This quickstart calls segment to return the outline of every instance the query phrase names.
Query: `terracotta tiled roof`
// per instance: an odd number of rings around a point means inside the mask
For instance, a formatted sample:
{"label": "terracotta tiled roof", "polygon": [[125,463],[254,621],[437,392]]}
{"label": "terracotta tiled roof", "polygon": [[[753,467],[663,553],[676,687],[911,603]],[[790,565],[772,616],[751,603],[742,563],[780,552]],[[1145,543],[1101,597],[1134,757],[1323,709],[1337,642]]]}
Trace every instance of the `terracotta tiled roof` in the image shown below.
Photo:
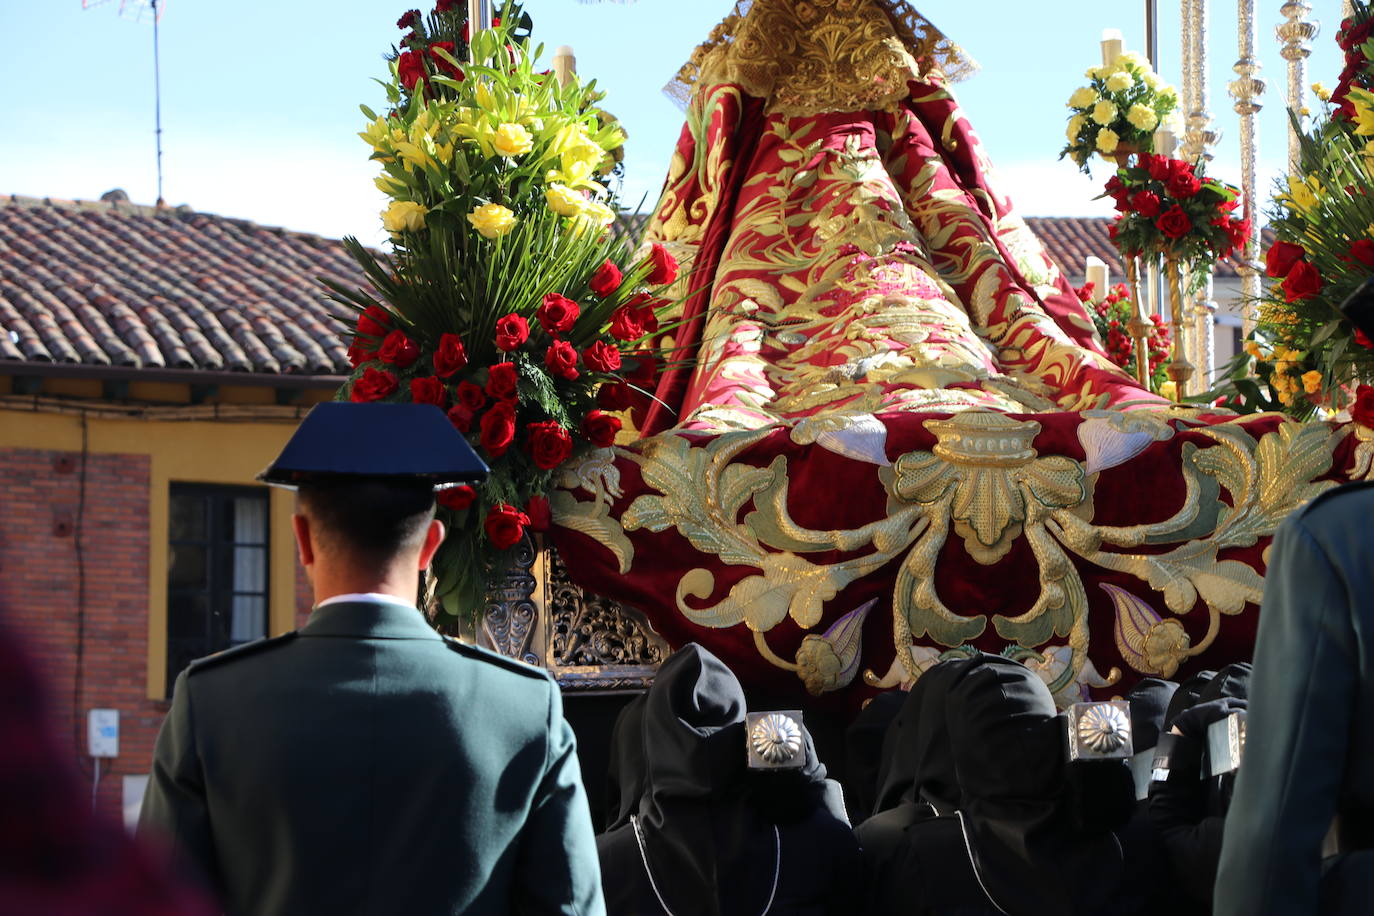
{"label": "terracotta tiled roof", "polygon": [[[1050,255],[1068,276],[1081,278],[1087,256],[1096,256],[1110,265],[1118,281],[1124,273],[1118,254],[1108,235],[1108,230],[1113,220],[1105,217],[1027,217],[1026,222],[1043,243]],[[1214,275],[1221,278],[1238,277],[1237,269],[1230,262],[1220,262]],[[1271,243],[1274,237],[1271,230],[1265,229],[1261,238],[1261,252]]]}
{"label": "terracotta tiled roof", "polygon": [[355,286],[363,284],[362,274],[337,241],[189,210],[138,206],[123,201],[79,202],[0,196],[0,359],[100,366],[333,376],[350,370],[336,317],[348,316],[348,309],[322,299],[321,275]]}

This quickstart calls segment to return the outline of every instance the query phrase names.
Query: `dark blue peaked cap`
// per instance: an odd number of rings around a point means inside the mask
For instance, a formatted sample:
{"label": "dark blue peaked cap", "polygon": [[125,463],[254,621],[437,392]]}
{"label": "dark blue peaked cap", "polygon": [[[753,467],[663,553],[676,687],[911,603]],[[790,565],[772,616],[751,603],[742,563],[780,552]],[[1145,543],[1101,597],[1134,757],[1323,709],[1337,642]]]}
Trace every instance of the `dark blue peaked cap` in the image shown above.
{"label": "dark blue peaked cap", "polygon": [[428,482],[436,486],[483,481],[490,470],[439,408],[425,404],[327,402],[314,405],[275,461],[256,478],[260,481],[286,487],[359,478]]}

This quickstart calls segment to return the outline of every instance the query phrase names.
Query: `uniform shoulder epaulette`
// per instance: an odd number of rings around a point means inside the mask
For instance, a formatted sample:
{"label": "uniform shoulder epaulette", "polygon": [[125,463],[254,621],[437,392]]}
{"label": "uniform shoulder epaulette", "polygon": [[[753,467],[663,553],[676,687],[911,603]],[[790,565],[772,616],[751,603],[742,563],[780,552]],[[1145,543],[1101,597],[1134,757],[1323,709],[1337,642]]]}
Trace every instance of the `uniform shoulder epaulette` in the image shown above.
{"label": "uniform shoulder epaulette", "polygon": [[193,661],[188,667],[187,672],[188,676],[226,662],[238,660],[265,650],[287,644],[297,636],[297,631],[293,630],[275,637],[263,638],[225,649],[206,657]]}
{"label": "uniform shoulder epaulette", "polygon": [[445,636],[445,643],[451,650],[479,662],[484,662],[526,677],[543,680],[551,679],[551,675],[545,669],[531,665],[486,649]]}
{"label": "uniform shoulder epaulette", "polygon": [[1328,489],[1311,500],[1298,511],[1305,515],[1337,498],[1374,489],[1374,480],[1364,480],[1345,483]]}

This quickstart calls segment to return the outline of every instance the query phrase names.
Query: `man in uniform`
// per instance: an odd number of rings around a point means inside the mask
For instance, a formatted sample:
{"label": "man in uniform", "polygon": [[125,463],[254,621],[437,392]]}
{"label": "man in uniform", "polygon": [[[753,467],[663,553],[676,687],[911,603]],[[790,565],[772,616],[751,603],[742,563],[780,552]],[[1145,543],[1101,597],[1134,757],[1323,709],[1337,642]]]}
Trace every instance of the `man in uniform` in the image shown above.
{"label": "man in uniform", "polygon": [[[1253,916],[1369,912],[1374,876],[1374,553],[1369,539],[1374,508],[1374,484],[1346,485],[1327,492],[1285,521],[1274,541],[1261,613],[1249,699],[1246,745],[1226,822],[1214,898],[1217,916]],[[1323,859],[1323,840],[1335,818],[1340,854]]]}
{"label": "man in uniform", "polygon": [[177,678],[171,707],[158,739],[139,829],[162,834],[204,874],[230,914],[604,913],[594,838],[571,731],[563,718],[559,690],[546,672],[437,635],[414,605],[420,570],[427,567],[445,533],[434,515],[434,486],[481,479],[487,470],[439,410],[425,405],[328,403],[315,406],[262,480],[299,489],[294,535],[314,592],[315,608],[302,630],[242,646],[194,663]]}

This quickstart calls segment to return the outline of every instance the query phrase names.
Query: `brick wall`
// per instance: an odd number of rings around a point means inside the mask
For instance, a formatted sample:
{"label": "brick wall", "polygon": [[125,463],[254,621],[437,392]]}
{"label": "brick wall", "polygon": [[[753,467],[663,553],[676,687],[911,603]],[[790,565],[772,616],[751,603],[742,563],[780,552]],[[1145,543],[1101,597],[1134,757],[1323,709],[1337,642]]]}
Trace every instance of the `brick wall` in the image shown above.
{"label": "brick wall", "polygon": [[[74,752],[88,780],[92,774],[85,738],[86,710],[95,706],[120,709],[120,757],[102,764],[99,806],[114,817],[121,815],[122,776],[147,774],[156,735],[167,705],[146,699],[146,683],[149,528],[148,504],[150,460],[146,455],[90,454],[86,462],[84,510],[81,514],[80,542],[84,572],[84,601],[79,603],[77,529],[81,487],[81,455],[76,452],[0,448],[0,559],[0,615],[24,642],[47,679],[57,734]],[[80,690],[73,699],[78,684],[78,631],[80,630]]]}

